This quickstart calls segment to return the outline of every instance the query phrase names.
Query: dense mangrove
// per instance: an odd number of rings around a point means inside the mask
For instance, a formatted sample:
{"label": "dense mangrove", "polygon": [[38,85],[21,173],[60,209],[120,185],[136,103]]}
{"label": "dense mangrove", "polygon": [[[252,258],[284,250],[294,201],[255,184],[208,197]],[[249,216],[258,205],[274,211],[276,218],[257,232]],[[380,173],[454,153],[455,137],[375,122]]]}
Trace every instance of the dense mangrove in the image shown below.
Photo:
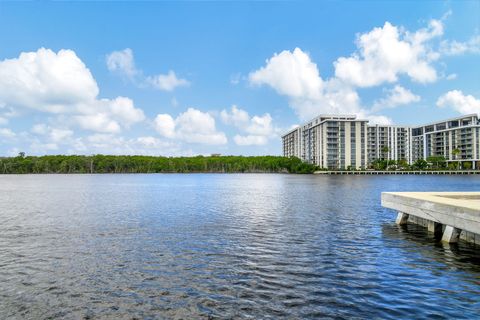
{"label": "dense mangrove", "polygon": [[193,173],[197,172],[218,173],[313,173],[317,167],[304,163],[299,159],[295,157],[290,158],[278,156],[211,156],[177,157],[131,155],[60,155],[26,156],[22,153],[15,157],[6,157],[0,158],[0,173],[7,174],[50,173]]}

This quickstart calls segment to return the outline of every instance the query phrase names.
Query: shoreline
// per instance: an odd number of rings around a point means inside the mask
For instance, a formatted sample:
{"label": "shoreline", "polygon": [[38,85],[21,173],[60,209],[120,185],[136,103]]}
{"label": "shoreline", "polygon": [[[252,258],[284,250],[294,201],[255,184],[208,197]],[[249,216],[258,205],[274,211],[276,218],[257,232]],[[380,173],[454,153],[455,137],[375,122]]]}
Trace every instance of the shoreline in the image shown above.
{"label": "shoreline", "polygon": [[17,175],[129,175],[152,174],[165,174],[169,175],[174,174],[213,174],[218,175],[247,174],[263,174],[300,175],[378,175],[480,175],[480,170],[471,170],[451,171],[447,170],[429,171],[418,171],[420,170],[412,171],[349,171],[334,170],[330,171],[316,171],[312,173],[300,173],[280,172],[258,171],[240,172],[242,171],[234,172],[204,171],[176,172],[171,171],[159,172],[36,172],[30,172],[24,173],[20,172],[4,173],[0,173],[0,176]]}
{"label": "shoreline", "polygon": [[473,175],[480,174],[480,170],[426,170],[404,171],[385,171],[387,170],[379,171],[372,170],[370,171],[365,170],[363,171],[349,171],[333,170],[331,171],[316,171],[312,174],[319,175]]}

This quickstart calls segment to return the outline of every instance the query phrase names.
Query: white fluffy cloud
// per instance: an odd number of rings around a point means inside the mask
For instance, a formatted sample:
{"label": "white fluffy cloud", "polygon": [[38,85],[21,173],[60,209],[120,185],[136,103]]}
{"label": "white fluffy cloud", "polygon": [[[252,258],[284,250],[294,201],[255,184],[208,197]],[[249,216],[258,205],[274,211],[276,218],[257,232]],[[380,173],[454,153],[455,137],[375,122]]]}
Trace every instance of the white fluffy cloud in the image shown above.
{"label": "white fluffy cloud", "polygon": [[30,149],[33,153],[38,154],[42,154],[48,153],[52,151],[58,150],[58,144],[54,143],[42,143],[37,140],[34,140],[30,145]]}
{"label": "white fluffy cloud", "polygon": [[39,123],[34,125],[30,130],[33,136],[24,132],[22,138],[29,141],[30,145],[30,151],[34,153],[43,154],[52,151],[58,150],[60,145],[69,146],[76,145],[76,141],[74,137],[74,133],[71,129],[50,126],[43,123]]}
{"label": "white fluffy cloud", "polygon": [[[62,150],[61,153],[72,154],[102,154],[131,155],[162,155],[166,156],[177,155],[194,155],[191,150],[183,150],[176,142],[162,140],[156,137],[148,136],[142,136],[129,138],[109,133],[95,133],[91,135],[83,137],[75,137],[66,132],[57,131],[57,129],[45,124],[38,124],[33,127],[31,131],[35,135],[25,135],[23,138],[30,140],[21,149],[17,148],[11,149],[10,155],[16,155],[20,151],[25,151],[29,154],[35,155],[55,154]],[[55,143],[50,135],[58,135]],[[21,138],[19,133],[17,138]]]}
{"label": "white fluffy cloud", "polygon": [[234,105],[233,105],[230,111],[223,109],[220,113],[220,117],[225,124],[231,124],[247,133],[267,136],[273,133],[272,118],[269,113],[266,113],[262,116],[255,116],[251,117],[246,111],[241,109]]}
{"label": "white fluffy cloud", "polygon": [[135,108],[133,101],[131,99],[124,97],[118,97],[112,100],[103,99],[99,101],[104,104],[104,108],[108,110],[111,117],[127,127],[135,123],[143,121],[145,118],[145,116],[142,109]]}
{"label": "white fluffy cloud", "polygon": [[369,121],[369,124],[376,125],[374,124],[383,125],[389,125],[393,124],[393,122],[391,118],[381,115],[376,115],[369,112],[361,112],[357,114],[357,115],[359,119],[365,119]]}
{"label": "white fluffy cloud", "polygon": [[457,74],[453,73],[448,75],[444,78],[447,80],[455,80],[458,76]]}
{"label": "white fluffy cloud", "polygon": [[172,91],[178,87],[190,86],[190,83],[186,79],[178,78],[174,72],[170,70],[166,75],[161,74],[154,76],[149,77],[145,80],[154,87],[160,90],[167,91]]}
{"label": "white fluffy cloud", "polygon": [[465,42],[454,41],[456,40],[450,41],[446,40],[442,41],[440,49],[441,54],[448,55],[459,55],[468,53],[472,53],[476,54],[480,53],[480,35],[476,35]]}
{"label": "white fluffy cloud", "polygon": [[458,90],[452,90],[439,97],[436,103],[437,106],[442,108],[445,107],[450,107],[462,114],[470,114],[475,113],[480,114],[480,100],[471,95],[465,95],[462,91]]}
{"label": "white fluffy cloud", "polygon": [[116,51],[112,52],[106,56],[106,61],[108,70],[120,73],[124,75],[129,78],[133,79],[139,72],[135,66],[132,49],[131,51],[130,47],[120,51]]}
{"label": "white fluffy cloud", "polygon": [[51,113],[61,113],[70,111],[82,104],[89,104],[95,101],[99,91],[96,83],[90,71],[72,50],[61,50],[56,53],[49,49],[42,48],[35,52],[22,52],[18,58],[0,60],[0,102],[8,106],[28,108]]}
{"label": "white fluffy cloud", "polygon": [[92,131],[108,133],[120,133],[122,126],[128,128],[133,124],[141,122],[146,118],[142,110],[135,107],[131,99],[124,97],[118,97],[112,100],[104,99],[96,101],[96,109],[88,108],[84,109],[83,114],[74,117],[81,128]]}
{"label": "white fluffy cloud", "polygon": [[272,124],[272,119],[269,113],[266,113],[262,116],[256,116],[250,117],[248,113],[234,105],[233,104],[230,111],[223,109],[219,115],[224,123],[233,125],[242,131],[245,135],[236,135],[234,138],[235,143],[242,146],[251,145],[265,145],[269,139],[275,137],[275,130]]}
{"label": "white fluffy cloud", "polygon": [[177,77],[176,73],[171,70],[166,74],[161,74],[144,77],[142,71],[136,68],[134,58],[133,51],[129,48],[126,49],[112,52],[106,56],[106,62],[108,70],[118,73],[128,78],[134,82],[140,87],[147,86],[164,91],[172,91],[179,87],[189,86],[190,82],[185,79]]}
{"label": "white fluffy cloud", "polygon": [[318,69],[316,64],[312,62],[308,54],[304,52],[299,48],[295,48],[292,52],[286,50],[266,60],[266,66],[249,74],[249,78],[250,82],[255,85],[269,85],[280,94],[298,98],[313,97],[317,96],[322,87],[322,80],[319,75]]}
{"label": "white fluffy cloud", "polygon": [[268,140],[269,139],[265,136],[259,135],[248,135],[244,136],[238,135],[234,135],[234,140],[237,145],[244,146],[259,145],[263,145],[267,144]]}
{"label": "white fluffy cloud", "polygon": [[135,107],[131,99],[123,97],[118,97],[114,99],[98,99],[99,90],[97,84],[90,71],[72,50],[60,50],[57,54],[49,49],[42,48],[34,52],[24,52],[17,58],[0,61],[0,104],[15,109],[34,110],[66,117],[72,122],[84,129],[102,132],[119,132],[122,126],[127,127],[133,124],[144,120],[144,115],[142,110]]}
{"label": "white fluffy cloud", "polygon": [[97,132],[114,133],[119,133],[121,130],[120,126],[117,121],[111,119],[107,114],[103,113],[98,113],[91,115],[83,115],[75,116],[75,119],[78,123],[81,128]]}
{"label": "white fluffy cloud", "polygon": [[221,119],[224,123],[229,124],[235,125],[235,126],[240,128],[244,127],[249,124],[250,118],[249,113],[244,110],[238,108],[237,106],[233,105],[230,111],[223,109],[220,114]]}
{"label": "white fluffy cloud", "polygon": [[430,63],[438,59],[438,54],[431,50],[427,44],[430,40],[443,34],[443,23],[438,20],[431,20],[427,28],[421,29],[414,33],[410,33],[387,22],[380,28],[375,28],[371,31],[358,36],[356,43],[359,50],[349,57],[340,57],[335,63],[335,76],[346,82],[359,87],[367,87],[376,86],[386,82],[391,83],[397,81],[399,75],[406,74],[414,81],[422,83],[434,82],[437,78],[437,72]]}
{"label": "white fluffy cloud", "polygon": [[253,116],[250,121],[250,124],[244,130],[248,133],[267,136],[273,134],[272,119],[269,113],[267,113],[262,116]]}
{"label": "white fluffy cloud", "polygon": [[37,124],[32,127],[31,132],[39,135],[48,136],[50,141],[54,143],[59,143],[71,138],[72,137],[74,133],[72,130],[61,128],[56,128],[49,126],[45,124]]}
{"label": "white fluffy cloud", "polygon": [[190,143],[194,143],[216,145],[227,144],[227,139],[224,133],[217,131],[214,118],[209,114],[193,108],[189,108],[188,110],[181,114],[175,119],[167,114],[158,114],[154,122],[155,128],[159,134],[167,138],[175,138]]}
{"label": "white fluffy cloud", "polygon": [[92,153],[112,154],[125,155],[123,154],[136,155],[186,155],[192,155],[191,151],[185,151],[180,149],[178,145],[172,142],[166,141],[150,136],[142,136],[135,138],[127,138],[112,134],[97,133],[84,138],[77,138],[74,142],[74,146],[68,153],[78,153],[80,151],[88,150]]}
{"label": "white fluffy cloud", "polygon": [[0,137],[5,138],[12,138],[16,136],[16,135],[11,129],[7,128],[0,128]]}
{"label": "white fluffy cloud", "polygon": [[[267,60],[267,66],[259,69],[260,73],[257,71],[250,73],[250,81],[254,84],[267,84],[279,93],[288,97],[290,105],[295,111],[301,120],[305,121],[321,114],[355,114],[361,118],[370,120],[372,123],[385,124],[390,124],[392,120],[387,117],[373,114],[371,110],[364,109],[361,105],[359,96],[357,92],[352,86],[337,78],[332,78],[325,81],[320,77],[316,64],[311,61],[309,56],[297,47],[293,52],[283,50],[282,54],[275,54],[272,59]],[[303,63],[291,63],[291,61],[296,61],[298,56]],[[304,86],[303,83],[314,83],[315,85]],[[290,67],[284,68],[285,64]],[[255,140],[251,139],[242,142]],[[305,73],[305,69],[310,70]]]}
{"label": "white fluffy cloud", "polygon": [[390,123],[391,119],[374,113],[381,109],[419,101],[420,97],[398,85],[389,91],[386,98],[377,100],[371,110],[363,106],[357,91],[357,87],[368,87],[397,82],[400,75],[405,75],[415,82],[426,83],[435,81],[438,77],[437,72],[432,64],[440,58],[440,53],[433,49],[434,41],[444,34],[442,20],[431,20],[426,28],[411,32],[386,22],[383,27],[379,27],[358,36],[356,41],[357,49],[350,57],[340,57],[334,62],[335,76],[328,79],[322,79],[316,65],[311,59],[307,53],[298,48],[291,51],[283,51],[266,60],[266,65],[250,73],[249,78],[250,83],[254,85],[268,85],[278,93],[289,98],[289,103],[301,120],[308,120],[320,114],[354,114],[378,123]]}
{"label": "white fluffy cloud", "polygon": [[271,87],[280,94],[288,97],[290,101],[290,105],[302,120],[306,120],[323,113],[357,113],[361,111],[358,94],[352,87],[336,79],[331,79],[327,81],[323,81],[319,74],[316,64],[312,62],[308,54],[297,47],[293,52],[289,51],[284,51],[280,54],[274,54],[274,56],[266,61],[266,66],[250,73],[249,78],[250,82],[255,85],[267,85]]}
{"label": "white fluffy cloud", "polygon": [[394,108],[400,105],[404,105],[417,102],[421,100],[420,96],[414,94],[409,90],[399,85],[395,85],[392,89],[386,90],[387,94],[386,97],[375,101],[373,106],[373,110],[377,111],[386,108]]}
{"label": "white fluffy cloud", "polygon": [[174,138],[175,134],[175,120],[168,114],[158,114],[155,119],[154,121],[155,127],[158,133],[162,136],[169,138]]}

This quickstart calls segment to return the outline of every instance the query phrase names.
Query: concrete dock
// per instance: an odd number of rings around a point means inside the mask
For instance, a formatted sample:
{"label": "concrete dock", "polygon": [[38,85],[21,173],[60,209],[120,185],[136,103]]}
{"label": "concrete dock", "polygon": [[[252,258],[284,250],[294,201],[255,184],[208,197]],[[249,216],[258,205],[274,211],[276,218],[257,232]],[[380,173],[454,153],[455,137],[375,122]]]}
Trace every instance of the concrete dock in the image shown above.
{"label": "concrete dock", "polygon": [[425,226],[431,232],[442,236],[442,241],[450,243],[457,242],[459,238],[471,243],[480,244],[480,192],[383,192],[381,196],[381,203],[383,207],[389,208],[398,211],[396,223],[402,225],[408,222]]}

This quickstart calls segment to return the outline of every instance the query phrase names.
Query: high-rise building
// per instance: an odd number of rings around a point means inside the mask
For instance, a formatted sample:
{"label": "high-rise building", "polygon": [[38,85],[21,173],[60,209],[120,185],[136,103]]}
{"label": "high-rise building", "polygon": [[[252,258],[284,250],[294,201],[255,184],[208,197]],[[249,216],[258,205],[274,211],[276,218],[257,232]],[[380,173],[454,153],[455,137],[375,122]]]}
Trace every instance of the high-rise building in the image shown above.
{"label": "high-rise building", "polygon": [[480,131],[480,123],[477,113],[436,122],[412,128],[412,156],[414,161],[421,159],[426,159],[432,156],[443,156],[449,162],[470,162],[473,168],[477,167],[480,160],[480,141],[479,137]]}
{"label": "high-rise building", "polygon": [[367,140],[368,156],[368,160],[369,164],[378,159],[381,160],[404,160],[410,164],[412,163],[411,144],[411,128],[406,126],[380,125],[374,125],[372,126],[368,126],[367,132],[368,132]]}
{"label": "high-rise building", "polygon": [[406,126],[380,125],[367,126],[368,121],[356,119],[354,115],[321,115],[283,135],[283,156],[296,156],[306,162],[318,165],[319,167],[331,169],[366,168],[375,160],[405,160],[409,165],[420,159],[426,160],[432,156],[442,156],[449,162],[469,163],[472,168],[480,168],[480,121],[477,114],[471,114],[425,125],[412,127]]}
{"label": "high-rise building", "polygon": [[303,144],[302,145],[301,138],[302,133],[300,127],[296,127],[282,136],[283,148],[283,153],[285,157],[290,157],[294,156],[300,158],[302,158],[302,150],[301,148]]}
{"label": "high-rise building", "polygon": [[324,168],[334,169],[361,168],[366,168],[368,159],[367,158],[366,146],[367,120],[362,120],[356,119],[356,116],[343,116],[321,115],[295,129],[291,130],[282,137],[285,156],[296,156],[306,162],[314,164]]}

